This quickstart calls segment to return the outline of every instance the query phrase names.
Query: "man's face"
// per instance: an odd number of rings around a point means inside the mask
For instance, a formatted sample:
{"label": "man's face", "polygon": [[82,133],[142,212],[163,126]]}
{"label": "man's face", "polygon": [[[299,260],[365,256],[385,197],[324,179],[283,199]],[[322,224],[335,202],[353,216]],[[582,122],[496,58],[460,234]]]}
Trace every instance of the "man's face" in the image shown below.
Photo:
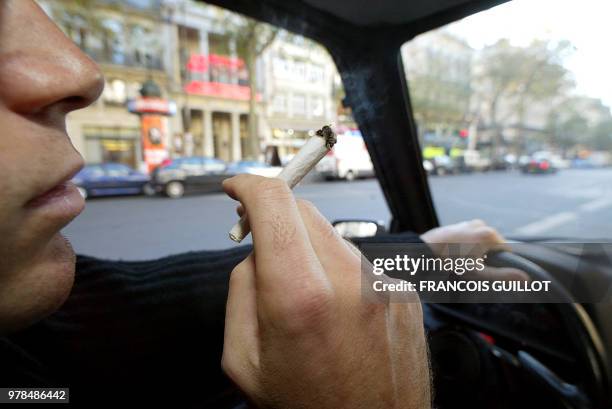
{"label": "man's face", "polygon": [[71,288],[74,272],[74,255],[69,244],[58,232],[82,211],[85,203],[75,188],[67,182],[83,165],[82,158],[72,145],[65,131],[65,116],[69,111],[87,106],[98,97],[103,87],[102,76],[95,64],[71,43],[32,0],[1,0],[0,5],[0,333],[26,326],[53,311],[63,303]]}

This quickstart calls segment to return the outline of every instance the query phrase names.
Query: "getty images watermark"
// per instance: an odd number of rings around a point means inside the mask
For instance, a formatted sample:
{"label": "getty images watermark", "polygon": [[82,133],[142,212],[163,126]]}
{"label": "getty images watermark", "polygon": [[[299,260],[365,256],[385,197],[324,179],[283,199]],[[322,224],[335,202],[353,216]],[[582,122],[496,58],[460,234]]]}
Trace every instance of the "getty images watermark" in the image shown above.
{"label": "getty images watermark", "polygon": [[[397,302],[476,303],[534,303],[597,302],[612,301],[612,290],[606,280],[596,280],[596,268],[605,269],[612,267],[612,243],[556,243],[532,245],[520,244],[506,245],[502,252],[486,252],[483,246],[475,244],[438,244],[431,246],[419,243],[367,243],[360,246],[362,253],[362,292],[364,296],[381,298]],[[557,265],[552,272],[540,265]],[[594,261],[592,254],[599,255]],[[569,259],[567,253],[573,255]]]}

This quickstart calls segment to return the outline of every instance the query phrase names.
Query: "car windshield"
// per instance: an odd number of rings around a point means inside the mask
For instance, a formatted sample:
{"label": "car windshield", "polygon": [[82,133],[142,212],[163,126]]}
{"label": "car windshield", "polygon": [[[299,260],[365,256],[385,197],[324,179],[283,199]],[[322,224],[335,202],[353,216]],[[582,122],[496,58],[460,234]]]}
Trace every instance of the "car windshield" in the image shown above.
{"label": "car windshield", "polygon": [[[612,30],[607,22],[611,7],[604,2],[589,0],[579,3],[571,2],[515,0],[501,5],[416,37],[403,46],[402,55],[425,168],[440,222],[446,224],[472,218],[484,219],[508,236],[527,239],[552,238],[612,239],[612,94],[609,86],[612,61],[605,42]],[[575,18],[578,10],[582,20]]]}

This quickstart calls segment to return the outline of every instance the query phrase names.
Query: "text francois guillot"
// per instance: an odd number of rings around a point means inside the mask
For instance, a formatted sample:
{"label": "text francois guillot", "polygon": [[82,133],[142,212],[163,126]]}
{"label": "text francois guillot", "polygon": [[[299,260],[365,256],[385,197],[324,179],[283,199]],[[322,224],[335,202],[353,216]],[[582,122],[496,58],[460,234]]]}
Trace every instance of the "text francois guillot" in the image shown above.
{"label": "text francois guillot", "polygon": [[397,255],[391,258],[376,258],[372,259],[371,272],[376,276],[380,276],[388,272],[401,272],[407,274],[411,277],[415,276],[418,272],[450,273],[460,277],[467,273],[474,273],[470,279],[434,280],[423,279],[410,281],[400,280],[391,282],[382,280],[373,280],[372,289],[377,292],[389,291],[394,292],[413,292],[417,291],[438,292],[484,292],[488,291],[501,292],[530,292],[549,291],[550,281],[498,280],[485,280],[477,274],[483,272],[486,268],[484,257],[477,258],[463,257],[432,258],[423,256],[417,257],[412,257],[405,255]]}

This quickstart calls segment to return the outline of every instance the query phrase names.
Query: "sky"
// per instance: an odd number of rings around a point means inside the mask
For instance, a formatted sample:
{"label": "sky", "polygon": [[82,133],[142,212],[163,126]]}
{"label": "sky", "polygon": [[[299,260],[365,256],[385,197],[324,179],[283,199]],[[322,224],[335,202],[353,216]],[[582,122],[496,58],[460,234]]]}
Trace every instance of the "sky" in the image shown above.
{"label": "sky", "polygon": [[466,39],[471,46],[477,49],[490,44],[501,38],[507,38],[515,45],[527,45],[534,39],[568,40],[575,46],[575,51],[565,60],[565,66],[573,73],[577,86],[577,93],[602,99],[606,105],[612,106],[612,1],[606,0],[514,0],[466,18],[448,26],[450,31]]}

